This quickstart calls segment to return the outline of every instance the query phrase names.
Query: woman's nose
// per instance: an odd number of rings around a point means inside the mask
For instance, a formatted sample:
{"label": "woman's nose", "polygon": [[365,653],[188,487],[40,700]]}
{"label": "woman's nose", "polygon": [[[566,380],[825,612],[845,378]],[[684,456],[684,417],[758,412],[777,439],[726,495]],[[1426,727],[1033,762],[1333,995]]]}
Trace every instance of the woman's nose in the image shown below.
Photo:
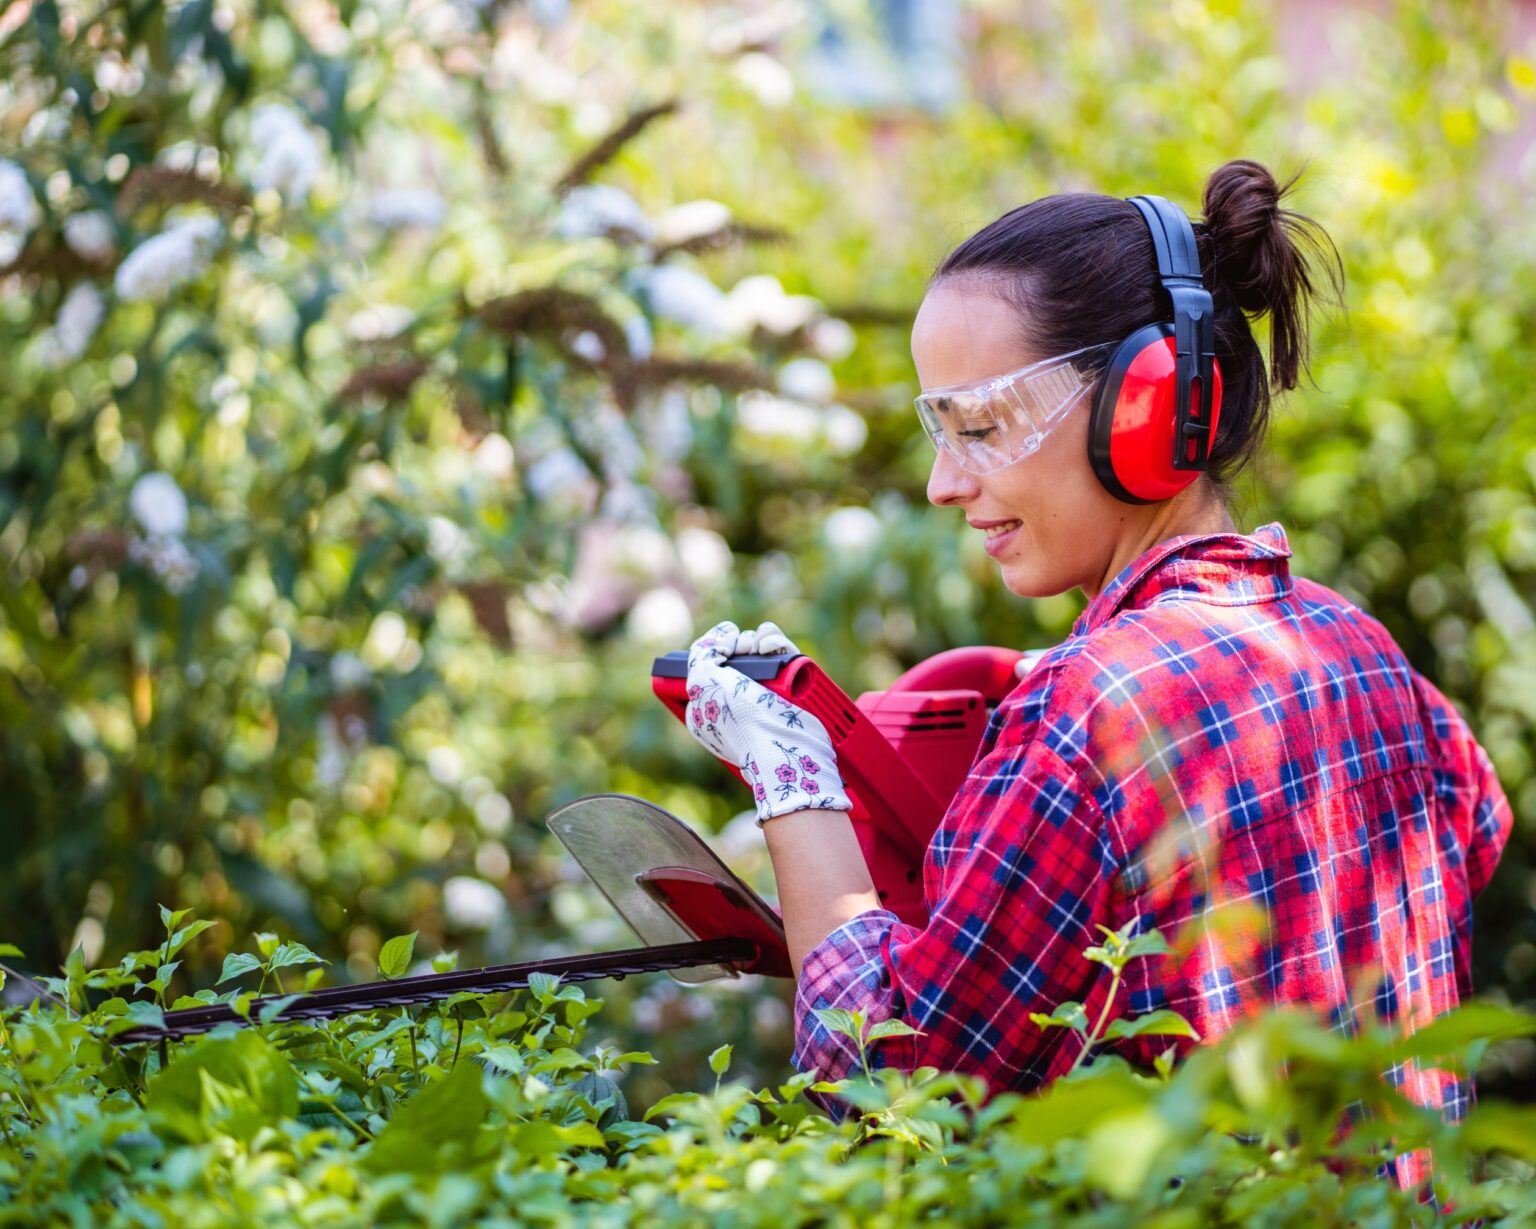
{"label": "woman's nose", "polygon": [[962,505],[975,497],[980,490],[975,476],[962,469],[947,451],[938,449],[927,485],[926,495],[930,502],[938,506],[951,506]]}

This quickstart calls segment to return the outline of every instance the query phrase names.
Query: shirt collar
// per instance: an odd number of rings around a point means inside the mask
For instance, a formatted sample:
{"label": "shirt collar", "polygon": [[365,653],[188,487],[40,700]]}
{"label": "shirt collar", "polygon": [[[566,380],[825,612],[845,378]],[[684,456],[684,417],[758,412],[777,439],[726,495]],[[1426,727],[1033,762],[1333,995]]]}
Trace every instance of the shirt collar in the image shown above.
{"label": "shirt collar", "polygon": [[1246,605],[1276,600],[1290,593],[1292,586],[1288,562],[1292,554],[1284,529],[1276,521],[1254,530],[1252,534],[1226,533],[1178,536],[1159,543],[1128,564],[1098,596],[1093,598],[1074,624],[1073,635],[1084,635],[1098,628],[1121,610],[1143,608],[1161,600],[1178,600],[1178,596],[1219,605]]}

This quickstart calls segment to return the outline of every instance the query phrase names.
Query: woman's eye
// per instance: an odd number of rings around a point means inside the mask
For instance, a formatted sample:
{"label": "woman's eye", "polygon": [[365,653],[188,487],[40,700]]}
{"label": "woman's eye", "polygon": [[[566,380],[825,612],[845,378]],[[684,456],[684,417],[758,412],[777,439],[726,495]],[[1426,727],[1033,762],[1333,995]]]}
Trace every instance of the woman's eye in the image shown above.
{"label": "woman's eye", "polygon": [[985,440],[988,436],[996,431],[996,428],[992,426],[987,426],[961,430],[958,434],[964,438],[978,441]]}

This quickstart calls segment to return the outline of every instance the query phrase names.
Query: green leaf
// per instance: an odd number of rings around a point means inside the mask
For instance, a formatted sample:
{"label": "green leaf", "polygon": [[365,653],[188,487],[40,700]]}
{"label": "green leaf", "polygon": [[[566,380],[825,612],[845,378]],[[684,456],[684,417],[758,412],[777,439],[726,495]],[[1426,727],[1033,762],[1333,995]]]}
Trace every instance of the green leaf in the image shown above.
{"label": "green leaf", "polygon": [[857,1044],[863,1045],[862,1015],[839,1008],[829,1009],[814,1009],[814,1013],[820,1022],[830,1031],[850,1037]]}
{"label": "green leaf", "polygon": [[503,1044],[487,1047],[478,1056],[486,1065],[503,1074],[522,1074],[526,1067],[526,1057],[523,1051],[512,1045]]}
{"label": "green leaf", "polygon": [[226,956],[220,975],[215,984],[221,984],[251,971],[260,970],[263,966],[259,959],[247,953],[232,953]]}
{"label": "green leaf", "polygon": [[447,1076],[425,1087],[400,1106],[363,1158],[363,1164],[373,1172],[431,1174],[445,1171],[467,1161],[491,1107],[481,1086],[482,1072],[478,1064],[462,1062],[454,1066]]}
{"label": "green leaf", "polygon": [[664,1096],[650,1107],[643,1116],[643,1121],[649,1122],[654,1117],[669,1113],[680,1106],[696,1104],[699,1100],[698,1094],[691,1092],[681,1092]]}
{"label": "green leaf", "polygon": [[911,1036],[923,1036],[922,1032],[903,1021],[896,1019],[887,1019],[872,1026],[869,1031],[867,1039],[871,1042],[890,1037]]}
{"label": "green leaf", "polygon": [[167,957],[174,957],[194,938],[217,924],[215,921],[203,919],[194,921],[173,933],[170,938],[168,944]]}
{"label": "green leaf", "polygon": [[298,1081],[290,1062],[257,1033],[247,1030],[233,1037],[203,1039],[148,1082],[146,1104],[150,1121],[158,1131],[195,1143],[226,1135],[249,1141],[261,1127],[295,1116],[298,1109]]}
{"label": "green leaf", "polygon": [[1393,1052],[1396,1059],[1430,1059],[1459,1056],[1477,1042],[1498,1041],[1536,1034],[1536,1015],[1487,1001],[1472,1001],[1433,1021],[1396,1045]]}
{"label": "green leaf", "polygon": [[454,971],[458,966],[459,954],[456,950],[447,952],[440,952],[431,958],[431,967],[435,973],[444,973]]}
{"label": "green leaf", "polygon": [[278,944],[279,936],[272,932],[256,932],[255,938],[259,954],[265,959],[270,959]]}
{"label": "green leaf", "polygon": [[1503,1152],[1529,1161],[1536,1161],[1536,1106],[1490,1103],[1478,1106],[1470,1112],[1462,1128],[1465,1144],[1470,1150]]}
{"label": "green leaf", "polygon": [[1159,930],[1153,929],[1128,939],[1123,946],[1123,956],[1128,959],[1168,954],[1171,950],[1170,946]]}
{"label": "green leaf", "polygon": [[12,944],[6,943],[0,943],[0,958],[6,958],[11,957],[25,959],[23,951],[18,947]]}
{"label": "green leaf", "polygon": [[608,1060],[608,1066],[616,1067],[622,1064],[653,1065],[659,1061],[648,1052],[625,1052]]}
{"label": "green leaf", "polygon": [[1199,1035],[1184,1017],[1172,1010],[1160,1009],[1144,1015],[1131,1018],[1117,1018],[1110,1023],[1104,1033],[1104,1039],[1111,1039],[1144,1036],[1169,1036],[1184,1037],[1199,1041]]}
{"label": "green leaf", "polygon": [[263,1000],[258,1013],[259,1022],[264,1025],[271,1024],[287,1006],[304,997],[302,994],[291,994]]}
{"label": "green leaf", "polygon": [[159,915],[167,933],[174,931],[184,917],[191,913],[191,908],[185,908],[173,912],[164,905],[159,905]]}
{"label": "green leaf", "polygon": [[729,1069],[733,1053],[733,1047],[729,1044],[723,1044],[710,1054],[708,1060],[710,1069],[718,1076],[723,1076]]}
{"label": "green leaf", "polygon": [[557,1137],[569,1147],[592,1147],[603,1148],[605,1144],[602,1133],[594,1123],[583,1122],[567,1126],[558,1126],[554,1128]]}
{"label": "green leaf", "polygon": [[148,984],[149,988],[162,993],[168,986],[171,978],[181,963],[178,961],[171,961],[159,967],[155,976]]}
{"label": "green leaf", "polygon": [[378,961],[379,972],[386,978],[393,979],[402,976],[409,967],[413,955],[414,943],[420,931],[414,931],[409,934],[392,938],[385,943],[380,950]]}
{"label": "green leaf", "polygon": [[1052,1014],[1030,1013],[1030,1020],[1042,1029],[1050,1027],[1066,1027],[1084,1036],[1088,1034],[1090,1027],[1086,1012],[1081,1003],[1070,1001],[1058,1005]]}
{"label": "green leaf", "polygon": [[359,1056],[388,1039],[410,1029],[413,1021],[409,1015],[403,1013],[390,1019],[388,1023],[378,1030],[353,1039],[354,1055]]}
{"label": "green leaf", "polygon": [[275,950],[270,959],[270,969],[276,969],[303,964],[325,964],[329,962],[321,958],[302,943],[284,943]]}
{"label": "green leaf", "polygon": [[[108,1036],[113,1036],[132,1027],[145,1026],[164,1029],[165,1025],[164,1012],[158,1005],[142,1000],[127,1004],[120,1014],[116,1014],[107,1027]],[[102,1009],[107,1008],[108,1004],[103,1004]]]}

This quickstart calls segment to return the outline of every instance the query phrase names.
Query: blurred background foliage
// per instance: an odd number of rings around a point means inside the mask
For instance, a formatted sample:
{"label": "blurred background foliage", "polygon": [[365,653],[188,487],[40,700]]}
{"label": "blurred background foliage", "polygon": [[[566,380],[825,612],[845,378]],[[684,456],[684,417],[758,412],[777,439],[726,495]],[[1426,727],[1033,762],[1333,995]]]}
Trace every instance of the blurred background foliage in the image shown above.
{"label": "blurred background foliage", "polygon": [[[736,786],[649,697],[648,661],[717,618],[776,619],[856,694],[957,643],[1046,644],[1067,633],[1079,599],[1013,600],[960,518],[925,505],[929,446],[915,428],[907,331],[930,271],[950,245],[1017,203],[1059,190],[1159,191],[1195,210],[1205,175],[1233,156],[1307,172],[1293,201],[1332,234],[1347,264],[1349,317],[1318,321],[1315,382],[1283,403],[1267,460],[1234,493],[1240,526],[1282,520],[1299,570],[1361,601],[1472,717],[1517,808],[1517,832],[1478,915],[1478,986],[1517,1003],[1536,1002],[1536,420],[1529,412],[1536,240],[1524,202],[1529,178],[1490,161],[1529,112],[1536,72],[1496,7],[1412,0],[1328,20],[1351,71],[1301,85],[1280,48],[1272,5],[1242,0],[1076,3],[625,3],[618,0],[196,0],[116,4],[13,0],[0,17],[0,638],[0,931],[45,969],[79,945],[88,964],[157,936],[157,900],[227,920],[179,977],[206,986],[237,936],[272,928],[311,943],[346,977],[368,977],[388,935],[421,929],[417,951],[460,950],[460,967],[631,941],[542,827],[553,806],[598,789],[643,794],[716,836],[727,859],[761,881],[766,862]],[[749,1080],[787,1068],[787,987],[753,980],[687,991],[654,977],[604,991],[634,1040],[663,1056],[640,1099],[698,1080],[703,1055],[728,1038]],[[1536,1069],[1536,1047],[1514,1047],[1493,1080],[1518,1088]]]}

